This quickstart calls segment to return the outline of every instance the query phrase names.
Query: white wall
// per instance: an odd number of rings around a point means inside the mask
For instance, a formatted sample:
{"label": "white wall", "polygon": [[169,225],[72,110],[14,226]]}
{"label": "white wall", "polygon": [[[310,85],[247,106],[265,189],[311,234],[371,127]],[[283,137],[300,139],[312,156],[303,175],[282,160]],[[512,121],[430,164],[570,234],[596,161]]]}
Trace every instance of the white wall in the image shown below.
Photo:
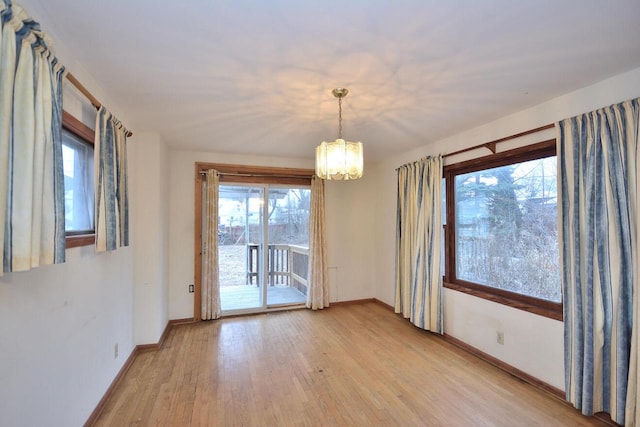
{"label": "white wall", "polygon": [[[95,255],[92,246],[67,250],[67,263],[37,268],[29,272],[5,274],[0,280],[0,426],[28,426],[45,425],[76,426],[84,423],[133,349],[132,324],[132,263],[131,248],[126,248],[110,254]],[[114,347],[118,343],[120,356],[114,358]]]}
{"label": "white wall", "polygon": [[373,195],[376,188],[371,183],[373,177],[366,168],[363,178],[353,181],[325,181],[326,201],[327,250],[328,254],[330,298],[331,302],[356,300],[373,297],[374,291],[373,261],[375,240],[374,219],[375,208]]}
{"label": "white wall", "polygon": [[[325,190],[326,204],[328,259],[330,270],[330,295],[331,301],[371,298],[373,294],[372,265],[373,249],[373,236],[370,230],[373,223],[368,187],[364,181],[328,182]],[[170,155],[170,220],[169,315],[171,319],[189,318],[193,316],[193,294],[188,292],[188,285],[194,283],[194,196],[195,162],[239,164],[276,167],[313,168],[312,160],[290,159],[171,150]]]}
{"label": "white wall", "polygon": [[[531,129],[615,103],[640,96],[640,69],[636,69],[594,85],[556,98],[545,103],[439,141],[424,145],[418,149],[403,153],[373,166],[375,179],[372,184],[377,187],[376,200],[375,227],[377,235],[374,258],[376,284],[375,297],[393,306],[394,298],[394,252],[396,197],[396,178],[395,169],[402,164],[416,160],[423,156],[450,152]],[[564,389],[563,352],[563,326],[560,322],[518,310],[445,288],[444,295],[444,322],[445,332],[491,355],[560,389]],[[513,146],[553,137],[555,133],[551,130],[537,136],[533,136],[509,143]],[[453,162],[488,154],[487,150],[479,150],[446,161]],[[504,332],[504,345],[498,345],[496,341],[497,330]],[[498,146],[501,151],[507,148],[506,143]]]}
{"label": "white wall", "polygon": [[136,344],[152,344],[158,342],[168,322],[168,280],[169,222],[168,217],[169,197],[168,193],[169,179],[168,148],[160,136],[154,133],[142,132],[136,134],[136,139],[131,149],[136,167],[133,173],[131,201],[133,209],[134,273],[134,340]]}

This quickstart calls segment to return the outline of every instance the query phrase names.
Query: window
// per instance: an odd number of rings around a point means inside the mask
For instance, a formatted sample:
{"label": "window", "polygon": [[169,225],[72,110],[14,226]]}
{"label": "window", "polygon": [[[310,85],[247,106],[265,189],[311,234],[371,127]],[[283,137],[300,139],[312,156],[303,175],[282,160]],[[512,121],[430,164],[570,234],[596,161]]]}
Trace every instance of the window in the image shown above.
{"label": "window", "polygon": [[560,318],[562,312],[558,244],[557,200],[555,140],[445,167],[446,205],[445,286],[554,318]]}
{"label": "window", "polygon": [[94,219],[94,174],[93,163],[94,149],[93,145],[94,131],[64,111],[63,116],[62,147],[65,196],[65,229],[67,237],[67,248],[92,244],[95,242]]}
{"label": "window", "polygon": [[72,233],[92,233],[94,229],[94,190],[93,185],[94,181],[93,172],[93,146],[82,140],[67,130],[63,130],[62,146],[64,177],[65,199],[65,231]]}

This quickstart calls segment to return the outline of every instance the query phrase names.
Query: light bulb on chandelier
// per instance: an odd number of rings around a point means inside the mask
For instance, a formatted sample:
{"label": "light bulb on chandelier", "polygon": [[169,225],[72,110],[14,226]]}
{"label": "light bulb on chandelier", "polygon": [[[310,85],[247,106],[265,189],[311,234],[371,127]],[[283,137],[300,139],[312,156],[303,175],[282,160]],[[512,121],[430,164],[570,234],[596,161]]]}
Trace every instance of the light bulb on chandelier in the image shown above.
{"label": "light bulb on chandelier", "polygon": [[342,98],[346,97],[349,91],[345,88],[336,88],[332,92],[335,97],[338,98],[339,108],[338,135],[338,139],[332,142],[322,142],[316,149],[316,175],[322,179],[331,180],[349,180],[361,178],[363,174],[363,144],[360,142],[350,142],[343,139],[342,134]]}

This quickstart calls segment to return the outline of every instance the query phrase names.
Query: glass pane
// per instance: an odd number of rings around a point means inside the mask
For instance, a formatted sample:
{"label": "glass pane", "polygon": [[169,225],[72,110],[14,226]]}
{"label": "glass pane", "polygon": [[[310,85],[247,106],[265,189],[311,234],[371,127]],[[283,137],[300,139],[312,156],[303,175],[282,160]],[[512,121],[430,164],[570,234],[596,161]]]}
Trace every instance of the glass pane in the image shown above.
{"label": "glass pane", "polygon": [[218,231],[219,241],[219,271],[221,302],[222,311],[262,307],[262,294],[261,290],[262,278],[263,220],[263,188],[219,185],[219,227]]}
{"label": "glass pane", "polygon": [[310,195],[310,189],[304,188],[283,188],[271,187],[269,191],[268,204],[268,240],[269,238],[267,305],[300,304],[306,302],[307,286],[308,254],[308,238]]}
{"label": "glass pane", "polygon": [[554,302],[561,302],[558,241],[556,170],[556,156],[456,176],[455,183],[456,247],[456,278]]}
{"label": "glass pane", "polygon": [[63,130],[63,143],[62,147],[65,197],[65,230],[69,232],[94,232],[94,193],[93,146],[83,141],[68,131]]}

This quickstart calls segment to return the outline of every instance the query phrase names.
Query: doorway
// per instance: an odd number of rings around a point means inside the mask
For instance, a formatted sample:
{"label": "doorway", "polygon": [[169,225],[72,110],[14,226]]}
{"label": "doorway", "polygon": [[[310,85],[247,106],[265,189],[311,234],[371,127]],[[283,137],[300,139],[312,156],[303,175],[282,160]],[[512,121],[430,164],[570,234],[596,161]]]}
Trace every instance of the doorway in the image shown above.
{"label": "doorway", "polygon": [[259,311],[277,307],[301,305],[306,302],[306,286],[308,262],[308,230],[310,189],[302,187],[249,184],[221,184],[219,188],[218,212],[219,262],[220,294],[223,314]]}
{"label": "doorway", "polygon": [[194,318],[199,320],[201,316],[203,245],[204,218],[203,199],[204,184],[203,171],[213,169],[219,172],[218,220],[219,277],[222,315],[232,315],[302,307],[306,301],[308,266],[308,232],[312,169],[281,168],[197,162],[195,166],[195,205]]}

